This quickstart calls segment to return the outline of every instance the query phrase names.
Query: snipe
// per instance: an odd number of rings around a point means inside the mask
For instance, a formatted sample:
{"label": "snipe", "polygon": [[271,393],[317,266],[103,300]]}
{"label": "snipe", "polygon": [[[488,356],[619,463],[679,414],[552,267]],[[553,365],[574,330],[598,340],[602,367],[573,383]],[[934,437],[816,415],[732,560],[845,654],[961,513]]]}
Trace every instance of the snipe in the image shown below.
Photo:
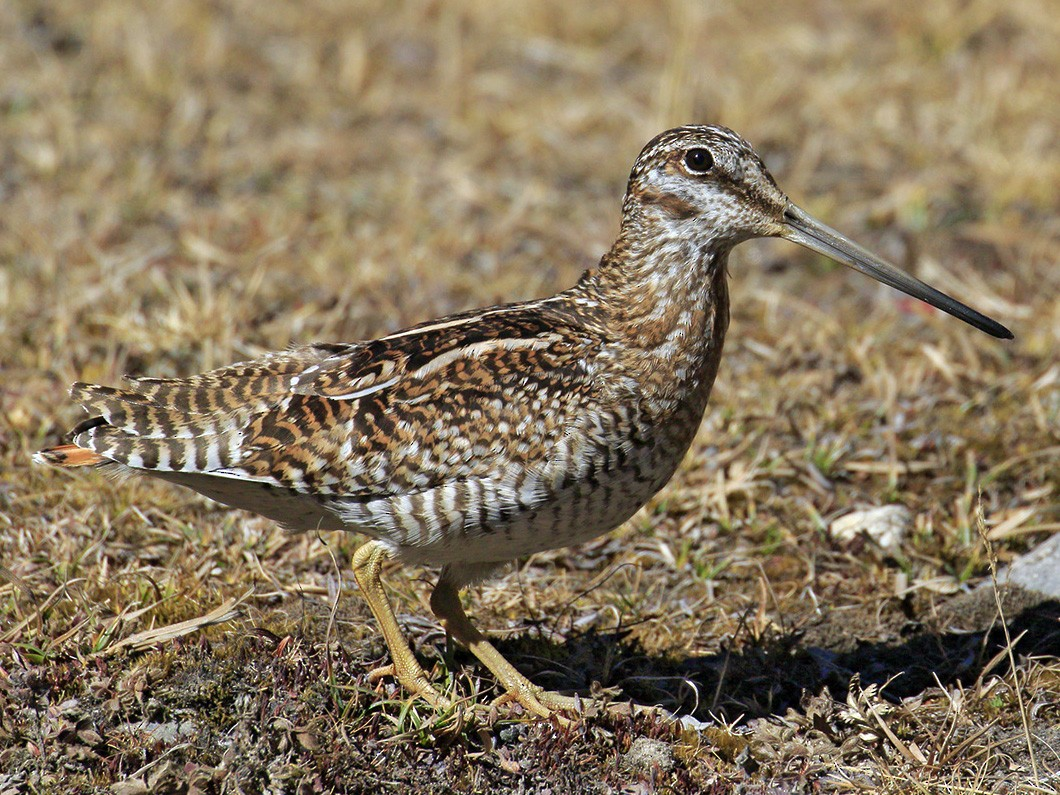
{"label": "snipe", "polygon": [[71,394],[93,415],[72,431],[72,443],[41,451],[37,460],[66,467],[90,465],[149,474],[193,489],[224,504],[260,513],[293,530],[354,530],[372,538],[355,553],[352,569],[393,655],[391,670],[406,688],[442,708],[450,701],[433,687],[402,636],[379,576],[386,558],[443,567],[430,604],[447,631],[486,664],[513,699],[538,716],[573,707],[576,700],[537,688],[505,660],[464,614],[457,591],[518,556],[584,541],[623,523],[670,479],[697,431],[717,370],[728,322],[727,255],[740,241],[769,236],[789,239],[931,304],[996,337],[1012,338],[1008,329],[883,261],[797,208],[779,188],[753,149],[738,134],[720,126],[689,126],[666,131],[648,143],[634,164],[623,204],[621,231],[613,247],[574,287],[543,300],[480,309],[432,321],[368,342],[308,345],[185,379],[132,378],[129,390],[77,383]]}

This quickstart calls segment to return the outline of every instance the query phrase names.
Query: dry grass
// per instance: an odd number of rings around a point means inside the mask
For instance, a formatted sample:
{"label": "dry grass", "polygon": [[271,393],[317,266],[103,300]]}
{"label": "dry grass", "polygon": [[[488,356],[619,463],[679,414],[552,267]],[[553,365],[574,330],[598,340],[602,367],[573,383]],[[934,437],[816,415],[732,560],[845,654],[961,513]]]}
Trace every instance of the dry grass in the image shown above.
{"label": "dry grass", "polygon": [[[1060,27],[1051,7],[1033,0],[910,3],[607,4],[456,2],[32,2],[0,3],[0,523],[0,792],[118,792],[499,791],[854,792],[1054,792],[1060,769],[1060,606],[1010,594],[1002,634],[996,604],[960,593],[990,574],[978,510],[1001,563],[1058,527],[1060,293],[1056,84]],[[33,469],[28,456],[80,418],[64,393],[74,379],[114,382],[124,373],[187,374],[297,342],[364,338],[463,307],[543,295],[568,284],[611,243],[627,170],[643,142],[662,127],[689,120],[725,122],[757,143],[788,193],[827,220],[1013,327],[1017,341],[1003,344],[785,245],[744,245],[732,260],[734,317],[727,357],[697,444],[671,485],[630,524],[587,547],[537,556],[472,594],[473,615],[540,684],[586,690],[593,680],[706,721],[707,729],[597,718],[569,731],[503,714],[493,723],[433,715],[388,684],[369,688],[364,675],[384,651],[345,569],[355,537],[288,537],[266,522],[159,485]],[[494,684],[427,619],[428,572],[394,571],[390,578],[399,611],[428,664],[462,696],[487,701]],[[847,508],[895,502],[913,510],[916,528],[895,556],[832,543],[823,528]],[[677,755],[673,770],[633,770],[618,761],[636,737],[662,738]],[[237,620],[177,637],[156,630],[231,606],[251,587]]]}

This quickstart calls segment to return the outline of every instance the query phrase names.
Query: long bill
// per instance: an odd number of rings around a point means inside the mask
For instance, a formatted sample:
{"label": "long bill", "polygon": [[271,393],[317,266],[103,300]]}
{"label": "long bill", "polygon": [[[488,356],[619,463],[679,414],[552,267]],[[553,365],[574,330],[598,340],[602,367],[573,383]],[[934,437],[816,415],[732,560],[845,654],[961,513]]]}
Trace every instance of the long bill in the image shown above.
{"label": "long bill", "polygon": [[1006,327],[890,264],[811,216],[793,204],[789,204],[784,216],[784,226],[780,236],[872,277],[879,281],[927,303],[997,338],[1012,339],[1014,334]]}

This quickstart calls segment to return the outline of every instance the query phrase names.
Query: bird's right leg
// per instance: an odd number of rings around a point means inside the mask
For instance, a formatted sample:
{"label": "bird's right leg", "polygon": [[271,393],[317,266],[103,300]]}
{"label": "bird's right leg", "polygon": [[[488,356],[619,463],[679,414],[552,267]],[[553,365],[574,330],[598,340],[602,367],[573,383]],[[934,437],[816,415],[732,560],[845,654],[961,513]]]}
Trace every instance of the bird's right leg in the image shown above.
{"label": "bird's right leg", "polygon": [[381,580],[382,563],[389,557],[389,550],[379,541],[371,541],[362,545],[354,554],[351,564],[355,578],[380,628],[393,661],[392,665],[373,671],[370,677],[392,673],[406,690],[423,698],[435,709],[450,709],[453,703],[433,687],[409,646],[399,626]]}
{"label": "bird's right leg", "polygon": [[520,704],[530,713],[547,718],[555,711],[579,711],[585,703],[578,699],[545,690],[533,683],[517,670],[469,620],[460,602],[457,585],[447,576],[448,568],[443,573],[431,597],[431,607],[447,632],[460,643],[468,648],[494,675],[507,692],[507,697]]}

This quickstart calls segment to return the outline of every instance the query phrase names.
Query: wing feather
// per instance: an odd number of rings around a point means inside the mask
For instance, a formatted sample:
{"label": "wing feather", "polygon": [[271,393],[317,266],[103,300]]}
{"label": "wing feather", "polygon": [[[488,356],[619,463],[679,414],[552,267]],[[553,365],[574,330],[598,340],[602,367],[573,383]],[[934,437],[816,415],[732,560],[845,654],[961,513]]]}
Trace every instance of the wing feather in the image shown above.
{"label": "wing feather", "polygon": [[61,464],[111,463],[180,483],[226,503],[257,511],[292,526],[322,525],[322,504],[337,499],[371,502],[422,493],[445,483],[473,482],[498,471],[539,470],[578,413],[579,399],[593,386],[584,362],[593,358],[599,342],[576,333],[534,306],[512,306],[481,315],[456,316],[363,344],[306,346],[182,379],[131,378],[127,389],[77,383],[72,394],[93,415],[74,430],[74,444],[90,453],[74,455],[68,446],[42,459]]}

